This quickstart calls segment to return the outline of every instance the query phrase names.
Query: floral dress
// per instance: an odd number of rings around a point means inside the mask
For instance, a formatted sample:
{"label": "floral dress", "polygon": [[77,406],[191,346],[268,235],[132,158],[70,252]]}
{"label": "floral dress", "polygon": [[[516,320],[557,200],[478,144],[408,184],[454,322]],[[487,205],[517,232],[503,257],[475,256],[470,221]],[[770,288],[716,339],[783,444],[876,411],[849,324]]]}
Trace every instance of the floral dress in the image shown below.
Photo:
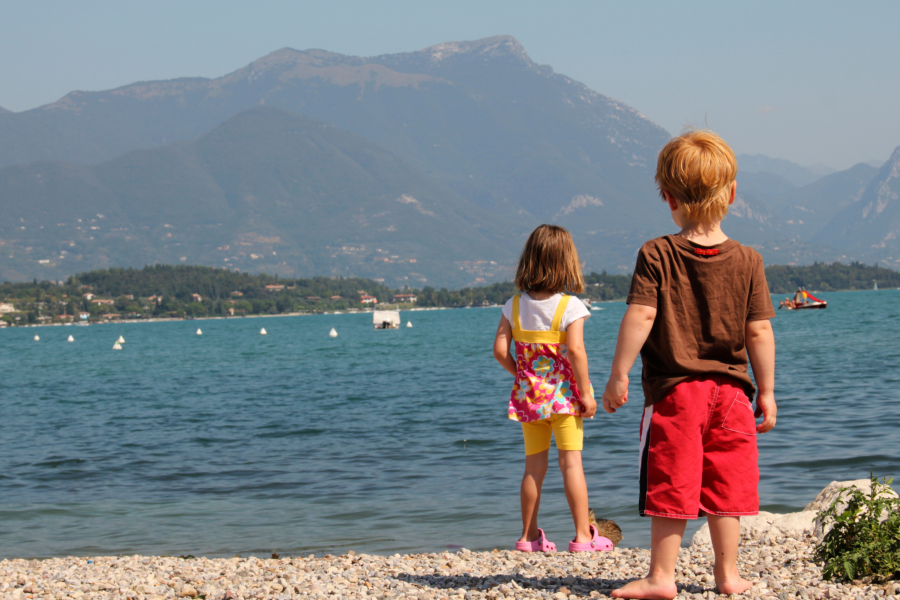
{"label": "floral dress", "polygon": [[563,295],[558,305],[549,331],[530,331],[521,329],[519,315],[519,294],[513,298],[512,317],[512,334],[515,341],[517,372],[509,403],[508,414],[509,419],[521,422],[530,422],[548,418],[553,414],[581,416],[583,409],[581,398],[566,351],[566,332],[558,330],[571,296]]}

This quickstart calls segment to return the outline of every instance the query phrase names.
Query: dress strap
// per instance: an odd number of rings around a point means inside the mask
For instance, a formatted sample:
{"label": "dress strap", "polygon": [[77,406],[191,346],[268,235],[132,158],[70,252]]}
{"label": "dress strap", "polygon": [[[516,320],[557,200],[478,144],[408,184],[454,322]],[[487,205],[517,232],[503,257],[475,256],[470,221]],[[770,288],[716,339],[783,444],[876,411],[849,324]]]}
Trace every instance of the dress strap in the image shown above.
{"label": "dress strap", "polygon": [[521,294],[516,294],[513,299],[512,312],[512,328],[515,330],[520,330],[521,328],[520,324],[519,309],[519,303]]}
{"label": "dress strap", "polygon": [[559,302],[553,318],[550,331],[555,332],[559,332],[563,316],[565,312],[571,296],[563,294]]}

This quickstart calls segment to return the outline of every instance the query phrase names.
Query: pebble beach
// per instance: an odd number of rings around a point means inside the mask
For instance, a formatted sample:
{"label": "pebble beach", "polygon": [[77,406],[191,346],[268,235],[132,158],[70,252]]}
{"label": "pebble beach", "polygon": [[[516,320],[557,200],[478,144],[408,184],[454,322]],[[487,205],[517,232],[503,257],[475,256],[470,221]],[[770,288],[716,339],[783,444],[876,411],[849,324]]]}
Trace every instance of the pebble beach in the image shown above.
{"label": "pebble beach", "polygon": [[[506,550],[473,552],[463,549],[456,552],[384,556],[357,554],[271,558],[239,557],[218,559],[132,556],[118,557],[71,557],[40,560],[0,560],[0,597],[15,599],[104,599],[165,600],[179,598],[203,598],[211,600],[315,598],[326,599],[353,598],[431,600],[526,598],[549,600],[575,600],[581,598],[607,598],[611,590],[646,573],[650,551],[638,548],[620,548],[608,553],[524,553]],[[740,553],[740,572],[756,584],[746,594],[729,597],[753,599],[820,598],[900,598],[900,582],[882,585],[823,582],[820,567],[811,560],[815,539],[810,535],[802,539],[772,538],[743,542]],[[712,573],[712,553],[709,546],[697,545],[682,549],[677,576],[679,598],[725,598],[716,594]]]}

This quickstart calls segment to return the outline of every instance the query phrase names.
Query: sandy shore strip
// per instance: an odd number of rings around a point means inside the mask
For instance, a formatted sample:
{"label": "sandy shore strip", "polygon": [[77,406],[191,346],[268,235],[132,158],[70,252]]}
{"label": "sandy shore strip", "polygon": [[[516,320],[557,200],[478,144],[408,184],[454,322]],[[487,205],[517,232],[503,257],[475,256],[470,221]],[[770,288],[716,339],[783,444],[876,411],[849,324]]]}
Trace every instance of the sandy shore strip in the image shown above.
{"label": "sandy shore strip", "polygon": [[[649,550],[624,548],[610,553],[523,553],[511,551],[475,552],[464,550],[432,554],[377,556],[349,552],[341,556],[274,558],[241,558],[219,559],[127,556],[123,557],[72,557],[37,560],[0,560],[0,597],[14,599],[49,599],[54,598],[159,600],[181,598],[205,598],[209,600],[316,598],[320,599],[371,598],[375,600],[401,598],[413,600],[532,598],[567,600],[583,598],[605,598],[612,589],[647,572]],[[801,539],[779,538],[745,542],[740,551],[741,573],[757,583],[747,594],[733,598],[900,598],[900,582],[885,585],[845,584],[822,581],[820,567],[812,562],[813,537]],[[711,550],[707,545],[682,549],[677,575],[680,598],[715,598]]]}

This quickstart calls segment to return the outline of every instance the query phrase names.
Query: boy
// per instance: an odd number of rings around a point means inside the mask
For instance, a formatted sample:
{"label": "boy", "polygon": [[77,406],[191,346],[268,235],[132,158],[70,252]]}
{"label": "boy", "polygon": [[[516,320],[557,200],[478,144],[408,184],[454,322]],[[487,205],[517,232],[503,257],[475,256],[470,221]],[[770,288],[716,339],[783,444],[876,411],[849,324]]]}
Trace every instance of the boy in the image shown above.
{"label": "boy", "polygon": [[[715,555],[714,577],[720,594],[742,593],[752,585],[739,576],[736,563],[740,534],[740,516],[758,514],[758,472],[756,435],[773,429],[776,419],[774,392],[774,337],[769,319],[775,316],[760,254],[726,237],[719,226],[735,196],[737,165],[731,148],[713,132],[693,131],[671,140],[660,153],[655,180],[680,232],[649,241],[640,250],[627,301],[629,305],[621,324],[609,381],[603,395],[604,410],[612,413],[627,402],[628,374],[639,352],[643,363],[642,382],[645,398],[640,441],[640,514],[651,517],[651,562],[648,576],[612,592],[615,598],[667,599],[676,597],[675,569],[686,520],[707,516]],[[751,405],[755,390],[747,369],[748,354],[758,389],[756,415]],[[754,416],[765,417],[757,426]]]}

